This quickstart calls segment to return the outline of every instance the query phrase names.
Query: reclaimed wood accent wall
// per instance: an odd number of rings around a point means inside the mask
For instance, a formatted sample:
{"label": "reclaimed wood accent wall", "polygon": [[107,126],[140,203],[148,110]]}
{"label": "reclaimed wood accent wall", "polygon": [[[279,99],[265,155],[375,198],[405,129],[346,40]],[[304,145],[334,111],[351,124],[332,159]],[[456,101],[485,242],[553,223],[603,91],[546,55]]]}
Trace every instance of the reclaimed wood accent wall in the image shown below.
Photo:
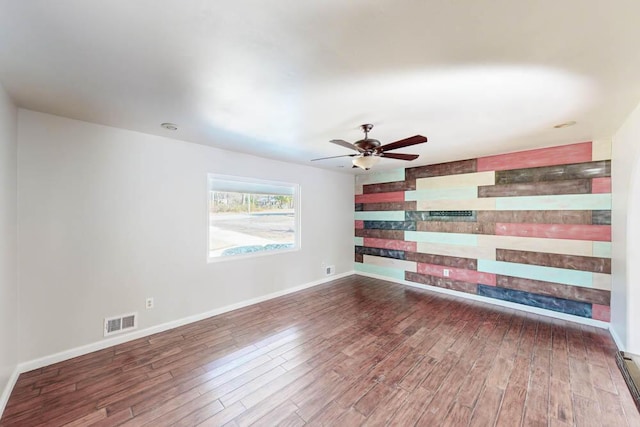
{"label": "reclaimed wood accent wall", "polygon": [[355,217],[355,271],[455,290],[608,322],[610,318],[611,261],[611,146],[609,141],[596,141],[418,167],[370,173],[356,176]]}

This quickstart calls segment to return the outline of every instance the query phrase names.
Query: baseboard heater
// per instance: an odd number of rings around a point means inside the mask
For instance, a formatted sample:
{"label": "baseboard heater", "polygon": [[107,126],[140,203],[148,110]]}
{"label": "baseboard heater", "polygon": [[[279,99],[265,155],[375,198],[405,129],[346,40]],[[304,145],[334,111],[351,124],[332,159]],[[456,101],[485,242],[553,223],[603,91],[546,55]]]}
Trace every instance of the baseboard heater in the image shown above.
{"label": "baseboard heater", "polygon": [[634,355],[620,351],[616,355],[616,361],[618,366],[621,371],[637,407],[640,412],[640,394],[639,390],[640,386],[640,368],[638,364],[640,363],[640,356]]}

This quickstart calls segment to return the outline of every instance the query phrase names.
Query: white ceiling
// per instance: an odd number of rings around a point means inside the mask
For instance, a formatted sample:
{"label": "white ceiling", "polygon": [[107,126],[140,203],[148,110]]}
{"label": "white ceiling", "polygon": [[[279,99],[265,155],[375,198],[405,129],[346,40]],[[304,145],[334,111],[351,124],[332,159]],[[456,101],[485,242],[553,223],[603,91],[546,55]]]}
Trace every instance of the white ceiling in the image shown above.
{"label": "white ceiling", "polygon": [[[0,81],[20,107],[267,157],[308,164],[311,158],[351,153],[347,149],[328,143],[330,139],[360,140],[359,124],[374,123],[373,137],[387,143],[415,134],[427,135],[429,143],[397,151],[422,154],[412,165],[427,164],[517,150],[610,137],[640,100],[640,0],[457,0],[228,0],[0,0]],[[350,158],[312,163],[316,166],[349,171]],[[383,160],[376,168],[410,165],[396,160]],[[174,133],[159,127],[162,122],[176,122],[180,129]],[[553,125],[571,120],[579,122],[573,127],[553,130]]]}

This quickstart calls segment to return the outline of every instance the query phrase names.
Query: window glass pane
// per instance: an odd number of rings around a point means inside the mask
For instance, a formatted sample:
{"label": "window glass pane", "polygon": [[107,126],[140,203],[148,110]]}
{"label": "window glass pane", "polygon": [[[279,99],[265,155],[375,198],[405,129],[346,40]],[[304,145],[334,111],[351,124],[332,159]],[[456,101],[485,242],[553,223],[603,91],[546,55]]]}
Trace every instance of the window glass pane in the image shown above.
{"label": "window glass pane", "polygon": [[213,258],[257,254],[276,251],[297,249],[297,186],[293,184],[272,183],[264,181],[214,177],[209,178],[209,257]]}

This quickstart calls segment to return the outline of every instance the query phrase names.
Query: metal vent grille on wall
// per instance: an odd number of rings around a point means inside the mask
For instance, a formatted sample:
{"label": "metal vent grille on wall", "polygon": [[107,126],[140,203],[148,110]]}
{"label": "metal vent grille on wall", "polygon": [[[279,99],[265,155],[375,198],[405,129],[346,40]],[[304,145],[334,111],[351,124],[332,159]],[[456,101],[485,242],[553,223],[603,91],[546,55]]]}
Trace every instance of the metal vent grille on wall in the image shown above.
{"label": "metal vent grille on wall", "polygon": [[104,319],[104,336],[107,336],[123,332],[137,328],[137,313],[132,313]]}

